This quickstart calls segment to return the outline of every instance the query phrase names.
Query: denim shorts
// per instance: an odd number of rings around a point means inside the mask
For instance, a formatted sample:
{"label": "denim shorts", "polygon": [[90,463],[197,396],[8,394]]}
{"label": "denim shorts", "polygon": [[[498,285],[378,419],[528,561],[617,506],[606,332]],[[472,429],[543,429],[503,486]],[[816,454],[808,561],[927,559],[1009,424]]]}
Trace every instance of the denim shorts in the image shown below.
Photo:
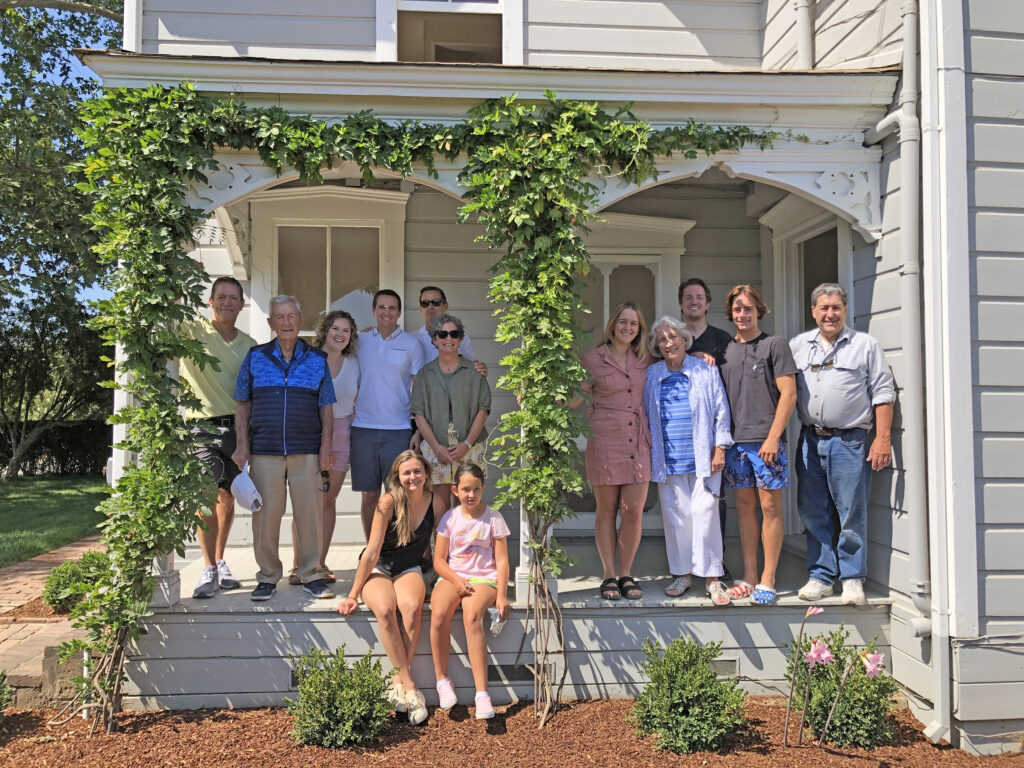
{"label": "denim shorts", "polygon": [[790,482],[785,442],[780,441],[776,462],[768,464],[764,462],[758,454],[762,441],[736,443],[726,450],[724,475],[727,485],[733,489],[757,488],[767,490],[775,490],[790,487]]}
{"label": "denim shorts", "polygon": [[367,492],[380,491],[396,457],[408,448],[412,435],[412,429],[389,430],[357,427],[352,427],[350,431],[350,457],[352,489],[358,492]]}

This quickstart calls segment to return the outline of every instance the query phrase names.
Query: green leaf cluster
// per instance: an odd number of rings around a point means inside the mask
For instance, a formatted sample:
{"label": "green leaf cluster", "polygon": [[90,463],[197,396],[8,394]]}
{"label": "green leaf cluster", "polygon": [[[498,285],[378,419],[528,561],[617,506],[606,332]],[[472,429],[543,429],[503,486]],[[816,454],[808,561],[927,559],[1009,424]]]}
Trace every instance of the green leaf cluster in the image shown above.
{"label": "green leaf cluster", "polygon": [[14,696],[14,692],[7,679],[7,671],[0,669],[0,723],[3,720],[6,708],[10,706],[13,702]]}
{"label": "green leaf cluster", "polygon": [[486,101],[457,125],[388,122],[367,111],[328,123],[275,108],[249,108],[236,99],[208,97],[187,85],[111,90],[84,105],[82,137],[91,154],[76,168],[84,178],[77,188],[94,202],[89,218],[98,262],[111,269],[112,298],[99,303],[94,325],[107,343],[118,347],[117,379],[131,402],[113,419],[128,429],[121,446],[135,458],[102,510],[109,516],[103,530],[112,565],[109,574],[74,612],[93,653],[109,653],[137,635],[152,588],[149,563],[161,552],[179,551],[195,530],[195,509],[208,503],[204,469],[190,456],[195,444],[178,413],[193,397],[167,374],[167,362],[179,357],[211,363],[200,346],[177,335],[177,324],[194,316],[207,277],[201,265],[190,258],[187,250],[206,213],[189,205],[188,186],[205,183],[217,167],[217,150],[253,150],[277,173],[293,168],[307,185],[322,183],[322,172],[340,160],[357,162],[368,184],[379,167],[407,177],[415,169],[436,177],[434,158],[465,159],[460,181],[468,190],[460,219],[475,217],[485,228],[484,240],[498,253],[489,294],[499,317],[497,340],[512,347],[502,362],[508,369],[497,383],[519,397],[521,409],[505,415],[492,445],[506,469],[498,504],[521,505],[527,511],[537,574],[555,574],[566,558],[547,535],[551,525],[571,514],[565,498],[584,489],[574,439],[581,431],[580,417],[563,405],[576,393],[585,374],[574,352],[581,283],[589,269],[589,256],[580,237],[595,214],[597,178],[615,173],[633,182],[657,177],[657,156],[737,147],[750,140],[767,146],[774,134],[690,124],[686,130],[655,131],[624,109],[611,115],[598,104],[559,100],[551,93],[542,104],[525,103],[514,96]]}
{"label": "green leaf cluster", "polygon": [[345,657],[345,645],[331,654],[311,647],[309,655],[293,658],[298,686],[298,699],[288,699],[288,711],[295,719],[291,737],[298,743],[329,748],[342,748],[370,743],[378,738],[389,719],[391,708],[385,693],[392,680],[383,673],[380,659],[373,659],[370,650],[350,666]]}
{"label": "green leaf cluster", "polygon": [[[885,672],[871,679],[866,676],[864,663],[860,660],[861,650],[847,644],[850,634],[843,624],[837,629],[818,638],[828,646],[835,658],[829,665],[815,667],[811,680],[811,689],[807,712],[807,723],[814,736],[819,737],[824,727],[844,673],[853,660],[853,667],[828,729],[827,740],[837,746],[855,746],[873,748],[891,743],[894,733],[893,698],[899,687],[894,678]],[[788,644],[789,654],[786,672],[787,680],[792,680],[795,674],[796,691],[805,691],[808,669],[805,656],[809,651],[814,638],[804,638],[801,648],[797,649],[795,640]],[[876,649],[873,639],[862,652],[871,653]]]}
{"label": "green leaf cluster", "polygon": [[743,714],[746,698],[737,681],[718,679],[711,665],[712,661],[721,655],[720,642],[704,645],[689,637],[679,637],[663,651],[649,638],[643,648],[646,659],[641,668],[650,681],[632,708],[630,717],[643,735],[656,734],[658,748],[679,754],[720,749],[729,736],[746,728],[747,722]]}
{"label": "green leaf cluster", "polygon": [[109,557],[103,552],[86,552],[80,559],[62,562],[51,570],[47,578],[42,594],[42,601],[59,613],[66,613],[76,606],[110,567]]}

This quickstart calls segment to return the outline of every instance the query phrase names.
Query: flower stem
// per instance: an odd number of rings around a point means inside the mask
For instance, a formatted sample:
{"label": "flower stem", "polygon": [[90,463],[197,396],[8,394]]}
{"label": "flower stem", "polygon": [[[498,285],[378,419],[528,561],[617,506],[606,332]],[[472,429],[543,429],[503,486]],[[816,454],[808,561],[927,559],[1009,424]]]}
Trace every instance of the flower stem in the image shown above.
{"label": "flower stem", "polygon": [[838,704],[840,697],[854,666],[859,657],[854,657],[850,662],[840,682],[835,699],[832,705],[818,742],[818,747],[821,748],[825,738],[833,716]]}
{"label": "flower stem", "polygon": [[795,687],[795,683],[797,667],[802,657],[802,638],[808,615],[806,612],[799,630],[791,676],[791,685],[787,705],[784,729],[784,746],[788,746],[789,723]]}
{"label": "flower stem", "polygon": [[806,713],[809,699],[809,694],[811,682],[811,678],[813,673],[813,666],[811,666],[808,671],[807,681],[805,691],[805,695],[798,732],[797,746],[801,746]]}

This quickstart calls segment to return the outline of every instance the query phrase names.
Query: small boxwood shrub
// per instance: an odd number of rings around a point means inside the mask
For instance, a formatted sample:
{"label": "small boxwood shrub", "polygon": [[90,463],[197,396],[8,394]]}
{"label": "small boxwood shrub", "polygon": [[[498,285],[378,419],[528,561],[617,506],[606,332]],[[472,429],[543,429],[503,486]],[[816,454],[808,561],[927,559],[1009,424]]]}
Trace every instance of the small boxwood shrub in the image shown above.
{"label": "small boxwood shrub", "polygon": [[679,637],[662,652],[650,639],[644,643],[643,650],[647,659],[640,668],[651,681],[637,699],[631,711],[631,718],[643,734],[657,734],[657,748],[679,753],[719,749],[729,736],[748,727],[743,714],[746,696],[735,680],[719,680],[710,663],[721,654],[720,643],[701,645],[691,638]]}
{"label": "small boxwood shrub", "polygon": [[52,569],[47,579],[42,595],[43,602],[59,613],[69,613],[83,598],[85,593],[101,573],[109,569],[109,559],[105,552],[87,552],[78,560],[64,562]]}
{"label": "small boxwood shrub", "polygon": [[13,690],[7,680],[7,674],[5,670],[0,670],[0,722],[2,722],[6,708],[12,704],[14,696]]}
{"label": "small boxwood shrub", "polygon": [[[866,677],[864,663],[858,658],[862,650],[868,653],[874,652],[874,640],[864,649],[846,646],[850,634],[843,624],[837,630],[819,637],[829,647],[835,658],[829,665],[815,667],[811,681],[811,692],[807,712],[807,723],[814,737],[819,737],[827,719],[842,677],[850,662],[856,658],[852,671],[846,683],[829,727],[826,740],[839,747],[850,746],[872,748],[891,743],[894,732],[894,721],[892,717],[893,697],[899,686],[893,678],[884,672],[873,678]],[[787,667],[787,679],[791,679],[795,668],[797,697],[796,708],[802,701],[801,697],[806,685],[808,666],[803,656],[810,650],[812,638],[805,637],[797,655],[795,641],[789,644],[790,658]]]}
{"label": "small boxwood shrub", "polygon": [[288,712],[295,717],[292,737],[298,743],[331,748],[339,748],[370,743],[378,738],[389,718],[391,707],[385,695],[391,679],[385,676],[379,659],[373,660],[369,651],[350,666],[345,658],[345,646],[331,653],[311,648],[309,655],[293,658],[298,686],[298,699],[288,699]]}

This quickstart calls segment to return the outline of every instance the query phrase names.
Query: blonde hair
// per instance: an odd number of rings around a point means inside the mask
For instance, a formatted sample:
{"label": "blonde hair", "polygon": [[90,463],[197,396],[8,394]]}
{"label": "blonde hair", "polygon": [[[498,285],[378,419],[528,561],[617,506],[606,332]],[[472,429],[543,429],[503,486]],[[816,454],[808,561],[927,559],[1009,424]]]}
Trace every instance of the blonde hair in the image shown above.
{"label": "blonde hair", "polygon": [[408,496],[399,479],[399,466],[412,458],[420,462],[425,474],[424,492],[432,492],[432,486],[430,476],[431,472],[429,464],[421,454],[408,448],[398,455],[394,461],[386,479],[387,490],[394,500],[394,508],[393,519],[397,534],[399,546],[406,546],[412,538],[413,531]]}
{"label": "blonde hair", "polygon": [[634,311],[637,316],[639,327],[638,333],[631,342],[630,345],[638,359],[644,359],[648,355],[647,342],[647,326],[642,312],[638,305],[632,302],[622,302],[616,306],[610,314],[610,318],[604,330],[603,343],[610,346],[614,336],[615,326],[622,312],[628,309]]}

